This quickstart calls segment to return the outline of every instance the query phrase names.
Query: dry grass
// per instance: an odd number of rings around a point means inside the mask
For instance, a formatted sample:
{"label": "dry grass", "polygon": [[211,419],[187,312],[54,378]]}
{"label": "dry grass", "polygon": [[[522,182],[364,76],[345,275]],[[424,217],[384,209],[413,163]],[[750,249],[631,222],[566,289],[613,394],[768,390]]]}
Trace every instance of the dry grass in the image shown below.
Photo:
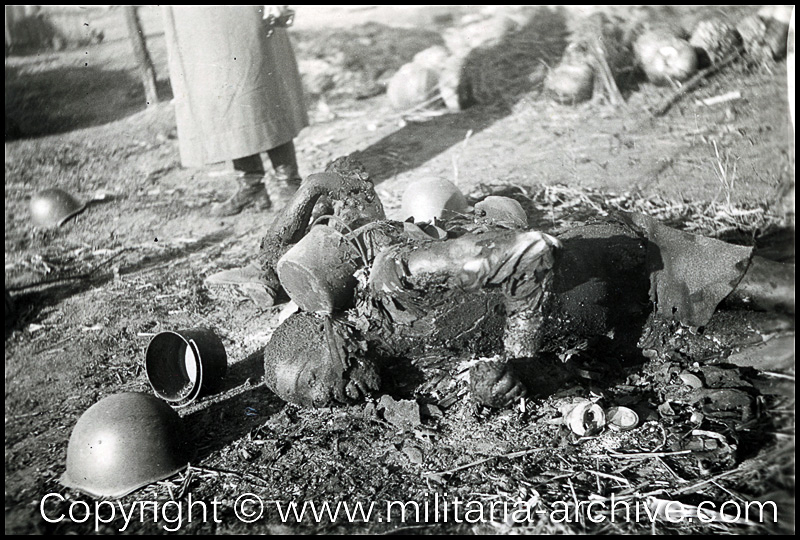
{"label": "dry grass", "polygon": [[724,201],[690,201],[670,200],[658,195],[644,196],[640,193],[628,192],[617,193],[585,187],[573,187],[560,184],[528,187],[506,183],[482,184],[469,193],[468,198],[474,202],[490,194],[504,194],[520,200],[529,215],[529,223],[540,228],[557,229],[585,222],[590,219],[607,217],[617,212],[637,212],[656,218],[669,225],[689,232],[720,238],[752,238],[774,227],[793,225],[786,222],[786,217],[771,211],[771,206],[766,202],[759,204],[752,203],[740,204],[732,203],[730,195],[736,180],[736,167],[729,159],[718,163],[720,170],[720,183],[724,182],[726,196]]}

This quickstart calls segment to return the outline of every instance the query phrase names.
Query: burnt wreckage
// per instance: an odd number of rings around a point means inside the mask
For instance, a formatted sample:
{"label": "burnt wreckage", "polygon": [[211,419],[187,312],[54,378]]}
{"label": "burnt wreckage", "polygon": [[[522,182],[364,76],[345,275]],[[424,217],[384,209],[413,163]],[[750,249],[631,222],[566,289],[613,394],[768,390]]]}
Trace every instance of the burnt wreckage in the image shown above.
{"label": "burnt wreckage", "polygon": [[542,353],[596,345],[620,347],[636,352],[637,342],[660,321],[667,320],[697,328],[707,324],[721,302],[794,314],[794,266],[753,256],[752,249],[675,230],[641,214],[626,214],[571,229],[557,238],[528,228],[501,205],[486,206],[435,224],[389,221],[364,167],[352,158],[339,158],[323,173],[311,175],[276,218],[262,242],[260,257],[261,281],[274,299],[286,292],[300,308],[277,328],[265,350],[265,379],[268,387],[284,400],[306,406],[325,406],[356,401],[381,386],[380,370],[404,359],[427,356],[496,358],[472,367],[472,395],[480,404],[505,407],[528,391],[509,367],[509,360],[533,358]]}

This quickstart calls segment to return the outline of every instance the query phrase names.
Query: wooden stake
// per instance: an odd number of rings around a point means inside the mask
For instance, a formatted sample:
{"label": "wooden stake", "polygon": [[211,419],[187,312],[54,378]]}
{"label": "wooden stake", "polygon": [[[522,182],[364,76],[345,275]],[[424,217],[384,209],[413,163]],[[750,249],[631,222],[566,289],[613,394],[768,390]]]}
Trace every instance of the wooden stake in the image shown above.
{"label": "wooden stake", "polygon": [[157,104],[159,100],[157,94],[155,70],[149,53],[147,49],[140,21],[138,15],[136,6],[127,6],[123,7],[126,23],[133,48],[134,55],[139,68],[145,92],[146,102],[148,107]]}

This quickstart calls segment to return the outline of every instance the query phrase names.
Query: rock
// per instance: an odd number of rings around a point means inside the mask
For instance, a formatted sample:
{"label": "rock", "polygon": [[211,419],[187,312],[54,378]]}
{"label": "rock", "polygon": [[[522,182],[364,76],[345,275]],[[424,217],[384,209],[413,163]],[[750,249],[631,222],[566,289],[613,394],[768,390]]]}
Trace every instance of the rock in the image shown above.
{"label": "rock", "polygon": [[364,406],[363,414],[364,418],[370,419],[377,418],[377,407],[374,403],[370,402]]}
{"label": "rock", "polygon": [[380,400],[377,406],[377,410],[383,412],[383,416],[386,421],[395,426],[405,430],[409,430],[421,424],[420,408],[418,403],[413,400],[394,400],[390,395],[383,395]]}
{"label": "rock", "polygon": [[425,404],[421,405],[421,415],[431,418],[441,418],[444,416],[442,411],[437,405],[433,404]]}

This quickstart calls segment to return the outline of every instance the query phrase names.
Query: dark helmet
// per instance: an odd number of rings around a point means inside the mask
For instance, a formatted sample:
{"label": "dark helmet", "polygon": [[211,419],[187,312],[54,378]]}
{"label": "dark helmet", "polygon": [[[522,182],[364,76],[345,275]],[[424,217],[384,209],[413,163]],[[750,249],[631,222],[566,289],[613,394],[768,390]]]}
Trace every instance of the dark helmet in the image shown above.
{"label": "dark helmet", "polygon": [[56,188],[52,188],[40,192],[33,196],[30,202],[30,209],[34,223],[37,227],[47,228],[60,226],[67,220],[85,209],[85,205],[63,190]]}
{"label": "dark helmet", "polygon": [[171,476],[187,466],[190,456],[189,447],[181,419],[175,411],[164,402],[149,394],[132,392],[108,396],[92,406],[80,417],[72,432],[67,449],[67,470],[61,478],[61,484],[95,496],[112,497],[121,497],[141,487]]}

